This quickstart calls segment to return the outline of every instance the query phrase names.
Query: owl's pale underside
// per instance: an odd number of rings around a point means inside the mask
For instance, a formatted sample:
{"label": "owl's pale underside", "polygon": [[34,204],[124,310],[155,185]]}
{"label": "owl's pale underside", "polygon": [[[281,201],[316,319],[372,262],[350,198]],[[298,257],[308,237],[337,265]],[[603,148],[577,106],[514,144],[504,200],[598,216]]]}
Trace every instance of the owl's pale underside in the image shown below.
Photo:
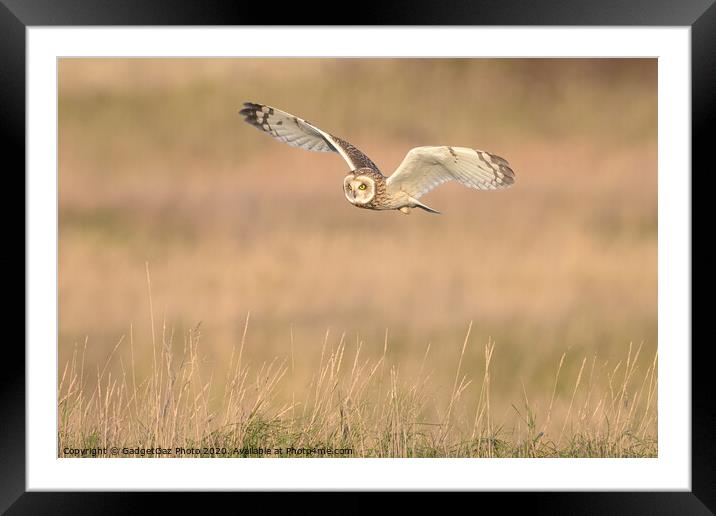
{"label": "owl's pale underside", "polygon": [[307,121],[269,106],[247,102],[239,113],[245,117],[245,121],[262,131],[291,146],[318,152],[336,152],[347,162],[350,171],[343,181],[344,194],[347,200],[356,207],[375,210],[399,210],[406,214],[416,207],[432,213],[440,213],[420,202],[419,198],[441,184],[453,180],[472,188],[482,190],[493,190],[508,187],[514,182],[514,173],[505,159],[487,152],[466,147],[432,146],[416,147],[409,151],[399,166],[391,176],[385,177],[371,160],[353,145],[316,127]]}

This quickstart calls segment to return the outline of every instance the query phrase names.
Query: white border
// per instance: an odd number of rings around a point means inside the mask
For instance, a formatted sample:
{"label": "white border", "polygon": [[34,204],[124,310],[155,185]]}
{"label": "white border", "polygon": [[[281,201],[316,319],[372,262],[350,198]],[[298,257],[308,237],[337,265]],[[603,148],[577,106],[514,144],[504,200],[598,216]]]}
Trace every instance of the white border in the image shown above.
{"label": "white border", "polygon": [[[55,28],[33,27],[27,29],[27,257],[27,490],[105,490],[353,489],[618,490],[690,490],[691,417],[690,376],[690,28],[360,28]],[[615,57],[659,57],[659,165],[658,247],[659,253],[659,458],[653,459],[418,459],[244,460],[56,459],[56,449],[57,235],[57,162],[56,59],[60,56],[336,56]]]}

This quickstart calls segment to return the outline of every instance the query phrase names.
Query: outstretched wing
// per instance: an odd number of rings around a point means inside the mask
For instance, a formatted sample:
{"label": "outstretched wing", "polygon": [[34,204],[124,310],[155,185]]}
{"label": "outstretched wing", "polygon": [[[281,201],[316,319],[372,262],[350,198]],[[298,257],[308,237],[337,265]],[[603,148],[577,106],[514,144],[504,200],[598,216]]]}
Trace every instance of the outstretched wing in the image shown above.
{"label": "outstretched wing", "polygon": [[395,172],[387,180],[387,188],[393,193],[404,192],[415,200],[439,185],[449,181],[455,180],[469,187],[484,190],[491,190],[508,187],[514,182],[514,174],[507,161],[500,157],[480,150],[458,147],[438,146],[440,147],[419,147],[411,149]]}
{"label": "outstretched wing", "polygon": [[349,143],[326,132],[321,130],[303,119],[266,105],[246,102],[243,109],[238,112],[244,117],[246,122],[290,146],[318,152],[335,152],[341,155],[352,170],[364,167],[368,167],[378,171],[377,166],[364,154],[358,149]]}

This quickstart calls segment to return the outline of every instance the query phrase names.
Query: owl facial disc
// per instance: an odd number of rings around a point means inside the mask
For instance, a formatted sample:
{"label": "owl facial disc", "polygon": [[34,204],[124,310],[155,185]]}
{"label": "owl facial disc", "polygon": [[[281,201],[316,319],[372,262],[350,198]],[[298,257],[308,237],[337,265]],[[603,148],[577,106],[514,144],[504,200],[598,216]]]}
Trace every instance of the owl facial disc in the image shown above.
{"label": "owl facial disc", "polygon": [[365,205],[371,202],[375,196],[375,183],[372,177],[364,175],[353,176],[355,175],[349,175],[344,178],[344,193],[348,201],[352,204],[360,206]]}

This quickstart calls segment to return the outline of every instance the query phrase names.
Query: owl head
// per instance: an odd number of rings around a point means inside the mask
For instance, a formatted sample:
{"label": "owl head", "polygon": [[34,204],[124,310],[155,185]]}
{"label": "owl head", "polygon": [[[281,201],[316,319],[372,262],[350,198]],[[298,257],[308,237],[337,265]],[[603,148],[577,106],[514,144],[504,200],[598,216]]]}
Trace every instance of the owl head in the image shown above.
{"label": "owl head", "polygon": [[368,204],[374,199],[376,192],[376,184],[370,169],[357,169],[344,178],[344,193],[348,201],[352,204],[360,206]]}

